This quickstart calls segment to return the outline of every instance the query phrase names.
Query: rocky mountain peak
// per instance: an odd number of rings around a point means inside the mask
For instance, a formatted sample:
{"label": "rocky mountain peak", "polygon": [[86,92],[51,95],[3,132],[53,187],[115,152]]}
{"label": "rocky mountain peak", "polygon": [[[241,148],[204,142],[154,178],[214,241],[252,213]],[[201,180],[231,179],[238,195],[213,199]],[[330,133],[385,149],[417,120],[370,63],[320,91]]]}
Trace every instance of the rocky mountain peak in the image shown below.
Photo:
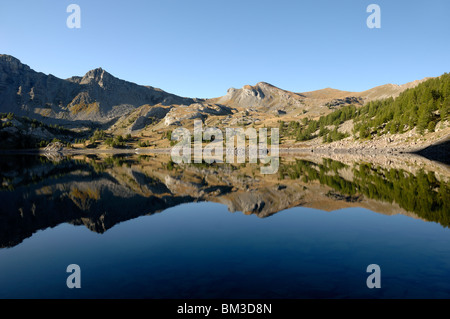
{"label": "rocky mountain peak", "polygon": [[264,110],[265,112],[270,111],[276,111],[283,109],[287,106],[291,108],[302,107],[301,98],[304,98],[299,94],[283,90],[273,85],[266,82],[259,82],[254,85],[245,85],[240,89],[231,88],[228,90],[226,95],[216,99],[210,100],[213,102],[226,105],[232,107],[257,108]]}
{"label": "rocky mountain peak", "polygon": [[103,85],[107,82],[111,82],[117,80],[116,78],[102,68],[97,68],[87,72],[81,79],[80,84],[87,84],[96,83],[100,86],[103,87]]}
{"label": "rocky mountain peak", "polygon": [[258,87],[265,88],[278,88],[273,85],[269,83],[265,82],[259,82],[255,85]]}
{"label": "rocky mountain peak", "polygon": [[144,86],[116,78],[100,67],[89,71],[83,76],[75,76],[64,80],[54,76],[35,71],[15,58],[9,55],[0,55],[0,112],[12,112],[19,115],[23,115],[41,120],[47,123],[53,123],[55,119],[63,119],[67,121],[82,121],[87,120],[97,122],[105,122],[123,115],[142,105],[152,105],[161,104],[165,105],[178,104],[190,105],[193,101],[192,99],[180,97],[152,87]]}
{"label": "rocky mountain peak", "polygon": [[0,54],[0,66],[2,70],[7,71],[14,73],[16,73],[22,70],[30,70],[30,67],[24,64],[22,64],[20,60],[10,55]]}
{"label": "rocky mountain peak", "polygon": [[247,90],[265,90],[280,89],[274,86],[269,83],[265,82],[258,82],[257,84],[253,86],[251,85],[244,85],[242,89]]}

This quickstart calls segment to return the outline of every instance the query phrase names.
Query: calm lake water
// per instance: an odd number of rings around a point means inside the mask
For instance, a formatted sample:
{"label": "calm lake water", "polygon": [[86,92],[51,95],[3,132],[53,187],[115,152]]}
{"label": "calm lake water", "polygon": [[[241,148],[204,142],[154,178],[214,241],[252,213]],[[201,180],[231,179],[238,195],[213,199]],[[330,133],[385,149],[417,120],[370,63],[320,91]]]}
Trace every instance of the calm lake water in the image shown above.
{"label": "calm lake water", "polygon": [[[260,176],[256,167],[211,167],[207,165],[176,167],[167,158],[154,156],[112,157],[83,156],[66,159],[52,159],[30,156],[2,156],[0,160],[1,191],[0,226],[0,298],[450,298],[450,279],[449,182],[445,172],[415,171],[388,168],[368,163],[348,163],[327,159],[294,159],[281,165],[278,176]],[[66,267],[75,263],[81,267],[81,289],[68,289]],[[381,268],[381,289],[368,289],[366,267],[375,263]]]}

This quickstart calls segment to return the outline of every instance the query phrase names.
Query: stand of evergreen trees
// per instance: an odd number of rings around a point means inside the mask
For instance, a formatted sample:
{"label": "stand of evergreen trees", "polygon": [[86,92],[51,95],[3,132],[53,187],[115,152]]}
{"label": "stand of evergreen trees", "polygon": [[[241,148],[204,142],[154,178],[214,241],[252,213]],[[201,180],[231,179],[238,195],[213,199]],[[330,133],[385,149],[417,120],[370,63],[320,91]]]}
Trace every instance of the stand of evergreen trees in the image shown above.
{"label": "stand of evergreen trees", "polygon": [[447,73],[437,78],[430,79],[420,84],[416,87],[402,92],[396,99],[390,98],[382,100],[369,102],[358,110],[358,114],[355,120],[354,134],[359,133],[359,138],[367,138],[374,134],[381,135],[389,132],[393,134],[406,132],[416,127],[418,132],[422,134],[427,130],[434,131],[437,122],[447,120],[449,116],[450,106],[450,74]]}
{"label": "stand of evergreen trees", "polygon": [[[291,122],[286,126],[284,122],[280,122],[280,134],[293,137],[298,141],[304,141],[323,136],[323,142],[331,142],[350,136],[338,131],[339,125],[350,119],[354,120],[353,138],[366,139],[377,135],[403,133],[415,128],[422,134],[427,130],[431,132],[435,130],[437,122],[449,120],[450,110],[450,74],[444,72],[442,76],[425,81],[414,88],[408,89],[400,94],[397,98],[390,98],[368,102],[364,106],[357,108],[353,105],[348,105],[316,120],[303,119],[299,122]],[[336,127],[332,130],[326,127],[332,125]]]}

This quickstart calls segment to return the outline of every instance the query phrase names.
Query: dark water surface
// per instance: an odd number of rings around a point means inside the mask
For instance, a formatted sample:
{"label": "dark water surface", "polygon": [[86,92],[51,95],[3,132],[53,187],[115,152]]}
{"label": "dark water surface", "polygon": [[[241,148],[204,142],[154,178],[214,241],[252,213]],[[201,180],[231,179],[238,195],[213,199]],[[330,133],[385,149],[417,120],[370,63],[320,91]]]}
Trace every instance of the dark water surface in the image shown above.
{"label": "dark water surface", "polygon": [[[288,175],[302,167],[301,176],[276,177],[273,186],[268,178],[253,176],[242,168],[227,171],[205,167],[171,168],[166,159],[150,158],[64,159],[57,162],[35,157],[2,157],[0,162],[3,181],[0,196],[0,298],[450,298],[450,241],[448,201],[448,181],[437,173],[422,171],[409,175],[405,171],[387,173],[381,167],[371,166],[371,173],[365,173],[364,183],[375,188],[372,192],[366,191],[358,178],[361,167],[327,160],[316,162],[294,162],[280,169]],[[411,208],[388,196],[385,187],[393,194],[403,189],[405,196],[412,187],[420,200]],[[70,264],[78,264],[81,269],[81,289],[68,289],[66,267]],[[381,289],[368,289],[366,267],[377,263],[381,269]],[[409,188],[389,182],[389,175],[408,177]],[[384,211],[372,211],[364,207],[381,207]],[[325,210],[309,208],[304,206],[320,206],[322,202]],[[332,184],[325,176],[335,176]],[[384,183],[378,180],[378,176],[383,176]],[[352,170],[353,180],[347,177]]]}

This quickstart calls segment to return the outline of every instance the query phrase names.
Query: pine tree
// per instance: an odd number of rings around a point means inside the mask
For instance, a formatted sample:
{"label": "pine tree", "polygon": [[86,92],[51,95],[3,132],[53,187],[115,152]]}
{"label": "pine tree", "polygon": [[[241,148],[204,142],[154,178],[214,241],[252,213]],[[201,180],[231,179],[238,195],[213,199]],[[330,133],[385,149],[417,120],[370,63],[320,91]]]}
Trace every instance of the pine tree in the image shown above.
{"label": "pine tree", "polygon": [[429,112],[428,108],[423,108],[423,109],[420,115],[419,116],[417,125],[417,129],[420,134],[423,134],[429,123],[431,118],[431,112]]}
{"label": "pine tree", "polygon": [[432,122],[429,122],[427,129],[428,129],[428,132],[434,132],[435,130],[436,123],[434,121],[430,121]]}

